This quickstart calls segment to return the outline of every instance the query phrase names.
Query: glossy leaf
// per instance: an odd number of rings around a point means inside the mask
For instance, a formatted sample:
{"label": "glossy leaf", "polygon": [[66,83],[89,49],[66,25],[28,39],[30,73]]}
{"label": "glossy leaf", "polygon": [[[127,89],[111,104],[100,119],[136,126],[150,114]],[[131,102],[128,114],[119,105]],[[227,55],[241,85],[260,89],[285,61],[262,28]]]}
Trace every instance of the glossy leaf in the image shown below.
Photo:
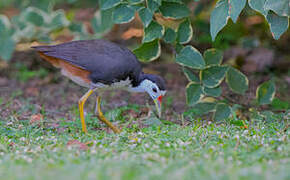
{"label": "glossy leaf", "polygon": [[176,58],[176,62],[184,66],[190,67],[194,69],[203,69],[205,67],[205,63],[203,58],[199,51],[193,47],[189,45],[185,47],[179,52]]}
{"label": "glossy leaf", "polygon": [[197,83],[191,82],[187,85],[186,90],[186,94],[187,104],[189,105],[193,105],[199,102],[202,97],[204,96],[203,94],[201,85]]}
{"label": "glossy leaf", "polygon": [[261,105],[270,104],[274,98],[275,96],[275,92],[276,90],[274,82],[271,80],[269,81],[267,81],[258,86],[256,93],[256,97],[258,101],[259,104]]}
{"label": "glossy leaf", "polygon": [[156,59],[160,56],[161,52],[161,48],[160,45],[159,40],[155,40],[147,43],[144,43],[139,47],[137,49],[133,50],[134,54],[136,55],[139,60],[148,62]]}
{"label": "glossy leaf", "polygon": [[195,114],[199,115],[203,115],[208,113],[211,112],[215,111],[215,109],[216,103],[206,102],[200,102],[196,104],[191,108],[194,110]]}
{"label": "glossy leaf", "polygon": [[138,4],[143,2],[145,0],[129,0],[127,1],[131,4]]}
{"label": "glossy leaf", "polygon": [[273,11],[280,16],[290,16],[290,4],[289,0],[267,0],[265,3],[264,8],[267,10],[271,10]]}
{"label": "glossy leaf", "polygon": [[188,17],[190,13],[190,11],[186,5],[178,3],[170,2],[162,2],[162,4],[159,9],[163,16],[169,18],[178,19],[186,17]]}
{"label": "glossy leaf", "polygon": [[236,93],[243,94],[248,90],[248,80],[246,76],[238,70],[232,67],[229,67],[229,68],[226,75],[226,81],[231,90]]}
{"label": "glossy leaf", "polygon": [[51,19],[48,26],[52,29],[61,28],[68,26],[70,23],[67,18],[66,19],[65,12],[63,10],[59,10],[54,12],[51,14]]}
{"label": "glossy leaf", "polygon": [[179,54],[184,47],[182,44],[178,43],[176,43],[175,46],[176,53]]}
{"label": "glossy leaf", "polygon": [[269,24],[270,25],[270,29],[272,33],[274,39],[279,39],[282,34],[288,29],[289,23],[289,19],[288,17],[284,17],[276,15],[274,12],[270,11],[269,11],[266,17]]}
{"label": "glossy leaf", "polygon": [[195,75],[193,71],[189,68],[185,67],[183,67],[183,71],[185,75],[189,81],[199,83],[200,81],[198,77],[198,76]]}
{"label": "glossy leaf", "polygon": [[46,18],[49,16],[47,15],[41,10],[33,7],[29,7],[22,13],[21,18],[23,18],[23,20],[33,24],[33,25],[37,26],[41,26],[45,24],[45,21],[48,21],[44,18]]}
{"label": "glossy leaf", "polygon": [[178,28],[177,33],[177,39],[180,44],[185,44],[189,42],[191,40],[193,33],[192,27],[189,19],[187,19],[181,23]]}
{"label": "glossy leaf", "polygon": [[210,31],[212,39],[213,40],[214,40],[219,31],[226,25],[229,18],[230,17],[228,12],[229,8],[228,0],[222,0],[218,1],[214,9],[211,13],[210,20]]}
{"label": "glossy leaf", "polygon": [[162,0],[168,2],[182,3],[184,2],[181,0]]}
{"label": "glossy leaf", "polygon": [[230,117],[231,113],[231,109],[230,106],[229,106],[226,104],[222,103],[218,103],[215,108],[215,113],[213,115],[213,120],[216,121],[221,121],[226,119]]}
{"label": "glossy leaf", "polygon": [[207,66],[216,65],[220,65],[222,63],[223,57],[223,52],[219,50],[215,49],[209,49],[205,51],[204,54],[204,58],[206,65]]}
{"label": "glossy leaf", "polygon": [[228,67],[226,66],[213,66],[209,67],[200,71],[200,78],[205,87],[212,88],[217,87],[223,80],[225,76],[228,69]]}
{"label": "glossy leaf", "polygon": [[219,97],[221,95],[222,91],[221,87],[220,86],[213,88],[203,87],[203,90],[204,94],[210,96],[215,97]]}
{"label": "glossy leaf", "polygon": [[106,10],[114,7],[121,3],[121,0],[99,0],[100,6],[102,10]]}
{"label": "glossy leaf", "polygon": [[4,33],[4,31],[10,30],[11,26],[11,24],[7,16],[3,15],[0,14],[0,34],[3,33]]}
{"label": "glossy leaf", "polygon": [[214,9],[211,14],[210,21],[210,31],[212,39],[213,40],[214,40],[219,31],[227,24],[229,18],[230,18],[235,22],[236,22],[238,17],[245,6],[246,2],[246,0],[219,0],[216,4],[215,8]]}
{"label": "glossy leaf", "polygon": [[122,4],[120,5],[119,5],[114,9],[113,14],[113,19],[114,23],[119,24],[125,23],[129,22],[134,19],[135,12],[131,7],[127,5]]}
{"label": "glossy leaf", "polygon": [[13,53],[15,47],[15,43],[13,39],[9,35],[2,32],[0,35],[0,59],[7,60],[8,60],[12,57],[12,53]]}
{"label": "glossy leaf", "polygon": [[144,27],[146,28],[151,22],[153,18],[153,15],[151,11],[147,8],[143,8],[141,9],[140,9],[138,13],[139,13],[139,16],[142,22]]}
{"label": "glossy leaf", "polygon": [[267,0],[248,0],[249,4],[250,7],[255,10],[261,13],[265,16],[267,15],[267,11],[264,9],[264,5],[266,1]]}
{"label": "glossy leaf", "polygon": [[173,43],[176,39],[176,33],[173,29],[169,28],[166,28],[163,38],[163,40],[167,43]]}
{"label": "glossy leaf", "polygon": [[113,9],[106,9],[108,10],[97,11],[94,16],[91,22],[92,27],[95,33],[102,33],[106,32],[111,29],[113,25],[113,21],[112,17]]}
{"label": "glossy leaf", "polygon": [[7,60],[9,60],[11,57],[15,47],[15,43],[11,36],[12,32],[12,28],[11,24],[9,20],[6,16],[2,15],[0,15],[0,59]]}
{"label": "glossy leaf", "polygon": [[149,42],[162,37],[163,35],[165,30],[164,27],[157,23],[158,22],[152,21],[144,31],[145,35],[144,34],[143,42]]}
{"label": "glossy leaf", "polygon": [[227,1],[229,2],[229,14],[232,20],[236,23],[239,16],[241,12],[244,8],[246,4],[247,0],[231,0]]}
{"label": "glossy leaf", "polygon": [[160,5],[159,3],[153,0],[147,0],[147,8],[152,12],[150,13],[154,13],[157,9],[158,11],[158,9]]}

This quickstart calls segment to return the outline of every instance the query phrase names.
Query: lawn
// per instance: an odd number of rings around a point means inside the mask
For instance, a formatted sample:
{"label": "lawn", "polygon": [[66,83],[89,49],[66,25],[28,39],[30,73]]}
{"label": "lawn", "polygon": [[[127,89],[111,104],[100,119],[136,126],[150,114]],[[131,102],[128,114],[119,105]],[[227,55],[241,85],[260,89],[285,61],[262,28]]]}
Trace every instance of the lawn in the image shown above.
{"label": "lawn", "polygon": [[[154,124],[141,128],[135,126],[124,128],[121,134],[117,135],[100,130],[90,129],[87,135],[80,132],[80,123],[76,121],[66,121],[60,122],[58,127],[46,126],[46,122],[32,124],[27,120],[18,121],[9,116],[5,121],[1,121],[0,134],[0,179],[7,179],[137,179],[277,179],[290,179],[290,144],[289,138],[290,132],[287,128],[289,124],[289,113],[286,113],[262,120],[253,118],[247,128],[239,125],[233,120],[229,120],[224,123],[209,123],[196,120],[187,125],[170,124],[164,123],[158,125]],[[89,125],[96,124],[100,125],[95,118],[89,118]]]}

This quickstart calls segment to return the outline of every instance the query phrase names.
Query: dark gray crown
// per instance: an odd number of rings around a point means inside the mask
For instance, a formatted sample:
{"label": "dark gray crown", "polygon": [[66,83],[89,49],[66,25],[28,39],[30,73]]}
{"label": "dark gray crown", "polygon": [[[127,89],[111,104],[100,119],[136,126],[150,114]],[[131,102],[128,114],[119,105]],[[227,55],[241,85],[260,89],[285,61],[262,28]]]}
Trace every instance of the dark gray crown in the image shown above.
{"label": "dark gray crown", "polygon": [[147,74],[143,73],[140,76],[140,82],[141,82],[146,79],[147,79],[153,82],[158,86],[160,90],[166,90],[166,83],[164,79],[158,75],[151,74]]}

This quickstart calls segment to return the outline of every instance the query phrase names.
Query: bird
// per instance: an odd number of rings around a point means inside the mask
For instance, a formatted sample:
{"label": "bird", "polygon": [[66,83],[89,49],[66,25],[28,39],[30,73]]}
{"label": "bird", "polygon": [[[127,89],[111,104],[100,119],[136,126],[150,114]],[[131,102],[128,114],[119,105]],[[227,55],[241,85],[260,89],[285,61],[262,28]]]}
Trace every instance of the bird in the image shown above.
{"label": "bird", "polygon": [[88,90],[78,101],[80,115],[80,119],[82,127],[82,132],[88,133],[85,121],[84,110],[84,105],[90,95],[94,93],[97,95],[96,106],[96,112],[98,119],[104,123],[116,133],[121,133],[120,129],[114,126],[111,122],[106,119],[101,110],[101,97],[98,92],[105,91],[109,89],[116,89],[120,88],[125,89],[130,92],[143,92],[148,93],[153,100],[156,106],[158,116],[161,117],[162,103],[162,99],[166,92],[166,85],[165,81],[160,75],[143,73],[141,64],[136,56],[127,48],[103,39],[94,39],[90,40],[79,40],[62,43],[55,45],[48,45],[32,46],[33,49],[38,52],[41,58],[49,62],[55,67],[60,69],[62,74],[67,77],[80,86],[88,88]]}

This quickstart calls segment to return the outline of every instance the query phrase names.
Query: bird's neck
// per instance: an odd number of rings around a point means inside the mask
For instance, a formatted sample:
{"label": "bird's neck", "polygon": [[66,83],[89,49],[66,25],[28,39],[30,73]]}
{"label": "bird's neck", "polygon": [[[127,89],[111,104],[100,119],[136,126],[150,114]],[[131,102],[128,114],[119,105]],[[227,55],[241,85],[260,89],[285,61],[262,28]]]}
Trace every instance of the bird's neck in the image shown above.
{"label": "bird's neck", "polygon": [[146,75],[148,75],[142,72],[139,76],[137,83],[137,85],[135,86],[130,87],[129,90],[129,91],[134,92],[146,92],[146,90],[148,86],[148,85],[150,82],[149,83],[147,79],[146,81]]}

